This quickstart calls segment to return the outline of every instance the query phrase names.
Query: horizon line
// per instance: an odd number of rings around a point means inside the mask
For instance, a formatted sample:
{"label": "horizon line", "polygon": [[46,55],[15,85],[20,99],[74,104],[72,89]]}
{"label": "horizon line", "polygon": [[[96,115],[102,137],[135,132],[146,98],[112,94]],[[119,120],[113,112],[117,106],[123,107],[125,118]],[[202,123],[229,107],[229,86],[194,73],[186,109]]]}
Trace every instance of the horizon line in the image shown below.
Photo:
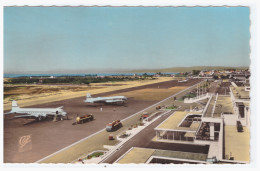
{"label": "horizon line", "polygon": [[[56,71],[58,70],[46,71],[21,71],[23,72],[15,71],[9,71],[5,72],[4,70],[3,74],[81,74],[86,73],[86,74],[107,73],[128,73],[133,73],[152,72],[168,72],[166,71],[159,71],[162,70],[166,70],[182,68],[196,68],[194,67],[211,68],[217,67],[226,68],[250,68],[250,66],[179,66],[181,67],[177,67],[154,69],[136,69],[120,70],[106,70],[108,71],[97,70],[92,72],[88,72],[81,70],[62,70]],[[174,71],[177,72],[179,71]]]}

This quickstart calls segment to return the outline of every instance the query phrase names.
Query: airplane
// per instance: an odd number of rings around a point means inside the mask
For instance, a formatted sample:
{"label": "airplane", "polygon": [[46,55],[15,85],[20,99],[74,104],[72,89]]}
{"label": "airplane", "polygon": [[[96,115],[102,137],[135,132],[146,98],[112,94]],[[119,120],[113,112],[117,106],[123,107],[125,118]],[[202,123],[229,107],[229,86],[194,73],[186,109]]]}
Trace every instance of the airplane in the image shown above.
{"label": "airplane", "polygon": [[119,96],[103,97],[95,97],[97,98],[91,97],[91,94],[89,93],[87,93],[86,97],[86,101],[85,99],[84,102],[91,103],[106,103],[110,104],[117,103],[125,103],[127,99],[125,96]]}
{"label": "airplane", "polygon": [[187,82],[189,80],[180,80],[177,82]]}
{"label": "airplane", "polygon": [[56,115],[61,117],[61,121],[65,115],[66,117],[67,115],[67,114],[63,109],[62,110],[63,106],[56,108],[21,108],[18,106],[16,101],[12,101],[12,108],[10,112],[4,114],[9,114],[14,113],[21,114],[23,115],[13,116],[16,118],[23,118],[34,119],[39,121],[46,118],[46,117],[50,116],[54,116]]}

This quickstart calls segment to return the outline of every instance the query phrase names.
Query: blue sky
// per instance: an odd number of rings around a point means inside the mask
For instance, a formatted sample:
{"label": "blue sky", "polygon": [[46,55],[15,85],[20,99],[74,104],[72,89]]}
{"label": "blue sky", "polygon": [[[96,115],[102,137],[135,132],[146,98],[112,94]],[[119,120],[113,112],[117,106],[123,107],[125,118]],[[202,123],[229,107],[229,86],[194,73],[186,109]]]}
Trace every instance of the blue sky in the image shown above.
{"label": "blue sky", "polygon": [[245,7],[180,7],[176,8],[172,7],[137,7],[4,7],[4,73],[35,72],[103,72],[120,70],[164,68],[190,66],[249,66],[250,62],[249,58],[250,50],[249,43],[250,37],[249,26],[250,28],[249,12],[249,8]]}

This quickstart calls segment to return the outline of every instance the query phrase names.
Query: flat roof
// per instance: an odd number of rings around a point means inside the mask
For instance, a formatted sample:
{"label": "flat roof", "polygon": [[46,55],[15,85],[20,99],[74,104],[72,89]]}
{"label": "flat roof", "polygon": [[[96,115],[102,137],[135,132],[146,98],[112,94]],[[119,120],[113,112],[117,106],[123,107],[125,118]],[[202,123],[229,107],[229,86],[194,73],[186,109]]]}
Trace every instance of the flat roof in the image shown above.
{"label": "flat roof", "polygon": [[231,87],[231,89],[235,97],[239,99],[250,99],[250,91],[245,91],[245,87],[243,86],[239,86],[241,87]]}
{"label": "flat roof", "polygon": [[235,158],[233,159],[235,160],[249,162],[250,160],[250,132],[248,128],[247,127],[243,127],[244,132],[237,132],[237,130],[236,126],[225,126],[225,155],[227,155]]}
{"label": "flat roof", "polygon": [[162,157],[175,158],[189,160],[193,160],[206,161],[208,155],[207,154],[195,153],[186,152],[176,151],[160,150],[155,150],[155,153],[154,151],[153,156],[158,156]]}
{"label": "flat roof", "polygon": [[243,102],[246,107],[250,106],[250,102]]}
{"label": "flat roof", "polygon": [[200,122],[194,122],[189,126],[191,127],[180,127],[178,126],[184,119],[187,115],[191,115],[196,113],[190,113],[182,111],[177,111],[170,116],[163,122],[158,126],[154,129],[158,129],[175,130],[181,130],[188,131],[186,130],[192,131],[196,131],[198,129]]}
{"label": "flat roof", "polygon": [[233,109],[232,100],[231,102],[231,97],[229,96],[218,96],[218,99],[217,100],[215,109],[214,114],[221,114],[222,112],[227,113],[234,113]]}
{"label": "flat roof", "polygon": [[[234,113],[231,98],[230,96],[218,96],[215,108],[213,114],[213,118],[219,118],[221,117],[221,113]],[[205,115],[205,117],[211,117],[212,112],[214,105],[216,97],[217,96],[213,96],[213,98],[211,100]]]}
{"label": "flat roof", "polygon": [[139,148],[135,147],[133,148],[124,156],[118,161],[117,162],[117,163],[122,164],[128,164],[132,163],[139,164],[144,163],[151,157],[155,150],[153,149],[143,148]]}
{"label": "flat roof", "polygon": [[198,121],[196,122],[197,121],[193,122],[192,123],[190,126],[191,130],[192,129],[198,130],[197,129],[199,126],[201,122]]}
{"label": "flat roof", "polygon": [[128,164],[133,163],[137,164],[146,163],[150,157],[154,156],[155,157],[162,157],[180,159],[189,160],[202,161],[206,161],[207,157],[207,154],[195,153],[185,152],[177,151],[173,151],[163,150],[144,148],[134,147],[124,155],[117,163],[122,164]]}

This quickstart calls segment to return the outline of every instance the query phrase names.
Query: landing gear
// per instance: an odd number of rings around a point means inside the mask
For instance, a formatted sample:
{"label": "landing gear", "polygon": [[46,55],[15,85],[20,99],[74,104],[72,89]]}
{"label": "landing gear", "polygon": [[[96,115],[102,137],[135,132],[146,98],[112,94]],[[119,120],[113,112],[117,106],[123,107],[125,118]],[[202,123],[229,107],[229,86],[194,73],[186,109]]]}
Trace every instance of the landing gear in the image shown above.
{"label": "landing gear", "polygon": [[37,119],[37,121],[41,121],[41,120],[45,119],[45,117],[41,116],[40,115]]}

